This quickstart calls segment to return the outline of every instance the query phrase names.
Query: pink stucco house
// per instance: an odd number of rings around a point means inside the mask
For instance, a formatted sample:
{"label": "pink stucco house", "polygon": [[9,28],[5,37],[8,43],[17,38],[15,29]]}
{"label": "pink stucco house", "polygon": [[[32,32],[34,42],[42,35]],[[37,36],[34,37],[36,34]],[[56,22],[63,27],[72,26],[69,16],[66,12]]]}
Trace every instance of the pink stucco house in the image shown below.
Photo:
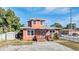
{"label": "pink stucco house", "polygon": [[45,24],[45,19],[33,18],[28,21],[28,26],[26,27],[21,27],[21,30],[20,30],[22,34],[21,37],[23,40],[28,40],[26,41],[30,40],[39,41],[50,40],[52,38],[49,36],[56,32],[59,33],[60,28],[52,27],[47,27]]}

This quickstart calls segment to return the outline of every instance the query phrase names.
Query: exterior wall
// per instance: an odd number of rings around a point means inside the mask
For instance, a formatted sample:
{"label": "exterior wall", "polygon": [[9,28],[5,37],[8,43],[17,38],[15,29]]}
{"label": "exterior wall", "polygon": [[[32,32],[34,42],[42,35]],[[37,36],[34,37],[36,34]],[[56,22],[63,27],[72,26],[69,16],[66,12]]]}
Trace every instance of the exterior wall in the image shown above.
{"label": "exterior wall", "polygon": [[[44,39],[46,40],[45,38],[46,38],[46,36],[49,36],[49,40],[51,40],[51,38],[50,39],[51,35],[53,36],[53,34],[50,33],[50,30],[45,29],[43,30],[43,29],[40,29],[40,32],[36,30],[39,30],[39,29],[37,29],[35,30],[35,35],[28,35],[28,31],[29,29],[25,29],[25,30],[23,30],[23,40],[30,41],[30,40],[33,40],[34,36],[36,36],[37,39],[37,41],[42,41]],[[46,30],[45,34],[43,35],[41,33],[43,33],[44,30]],[[54,30],[54,31],[56,31],[54,32],[55,33],[55,32],[58,32],[58,30]],[[52,31],[53,31],[53,30]],[[53,33],[53,32],[52,33]]]}
{"label": "exterior wall", "polygon": [[73,35],[71,34],[75,33],[75,30],[69,30],[69,35]]}
{"label": "exterior wall", "polygon": [[31,23],[32,28],[33,28],[37,29],[38,27],[38,29],[42,27],[44,25],[41,25],[41,21],[36,21],[36,24],[33,24],[33,20]]}
{"label": "exterior wall", "polygon": [[23,30],[23,40],[28,41],[32,40],[33,36],[29,35],[28,36],[27,30]]}
{"label": "exterior wall", "polygon": [[76,31],[77,34],[79,34],[79,31]]}
{"label": "exterior wall", "polygon": [[28,41],[33,40],[34,36],[36,36],[38,42],[39,41],[45,39],[45,37],[48,32],[48,30],[46,30],[46,32],[44,36],[42,35],[40,35],[42,30],[41,30],[39,34],[37,33],[39,32],[35,31],[35,35],[28,35],[27,31],[28,33],[28,28],[27,30],[23,30],[23,40]]}

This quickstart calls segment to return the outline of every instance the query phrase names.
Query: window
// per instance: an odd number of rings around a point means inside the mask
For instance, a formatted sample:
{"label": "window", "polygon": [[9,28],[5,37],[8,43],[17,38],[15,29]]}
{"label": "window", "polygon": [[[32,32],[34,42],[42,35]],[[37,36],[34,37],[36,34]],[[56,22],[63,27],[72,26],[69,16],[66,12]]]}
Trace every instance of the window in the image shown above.
{"label": "window", "polygon": [[30,31],[28,29],[28,35],[30,35]]}
{"label": "window", "polygon": [[28,30],[28,35],[34,35],[34,30]]}
{"label": "window", "polygon": [[53,30],[53,34],[55,31],[56,30]]}
{"label": "window", "polygon": [[52,33],[52,31],[49,32]]}
{"label": "window", "polygon": [[33,24],[36,24],[36,21],[33,21]]}
{"label": "window", "polygon": [[41,25],[43,25],[43,21],[41,21]]}
{"label": "window", "polygon": [[34,31],[32,29],[31,34],[32,35],[34,35]]}

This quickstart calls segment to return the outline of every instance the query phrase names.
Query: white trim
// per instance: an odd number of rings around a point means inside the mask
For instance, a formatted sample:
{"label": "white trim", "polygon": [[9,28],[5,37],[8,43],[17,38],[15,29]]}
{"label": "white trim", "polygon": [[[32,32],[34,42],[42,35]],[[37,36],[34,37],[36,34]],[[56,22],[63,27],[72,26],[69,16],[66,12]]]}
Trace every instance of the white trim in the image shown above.
{"label": "white trim", "polygon": [[[27,35],[28,35],[28,31],[29,31],[29,35],[31,35],[32,36],[36,34],[35,33],[34,29],[30,29],[27,31]],[[32,35],[32,31],[33,31],[33,35]]]}

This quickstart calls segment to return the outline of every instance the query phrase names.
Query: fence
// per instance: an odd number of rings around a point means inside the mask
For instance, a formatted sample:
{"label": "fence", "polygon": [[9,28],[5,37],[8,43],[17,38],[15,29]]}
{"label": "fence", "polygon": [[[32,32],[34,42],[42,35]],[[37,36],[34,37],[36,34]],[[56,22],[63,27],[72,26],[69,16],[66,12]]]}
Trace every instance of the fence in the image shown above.
{"label": "fence", "polygon": [[59,37],[61,38],[59,39],[64,39],[76,42],[79,42],[79,36],[71,36],[67,35],[63,35]]}
{"label": "fence", "polygon": [[0,34],[0,40],[12,40],[16,39],[15,34],[16,36],[16,32],[6,32],[8,33]]}

